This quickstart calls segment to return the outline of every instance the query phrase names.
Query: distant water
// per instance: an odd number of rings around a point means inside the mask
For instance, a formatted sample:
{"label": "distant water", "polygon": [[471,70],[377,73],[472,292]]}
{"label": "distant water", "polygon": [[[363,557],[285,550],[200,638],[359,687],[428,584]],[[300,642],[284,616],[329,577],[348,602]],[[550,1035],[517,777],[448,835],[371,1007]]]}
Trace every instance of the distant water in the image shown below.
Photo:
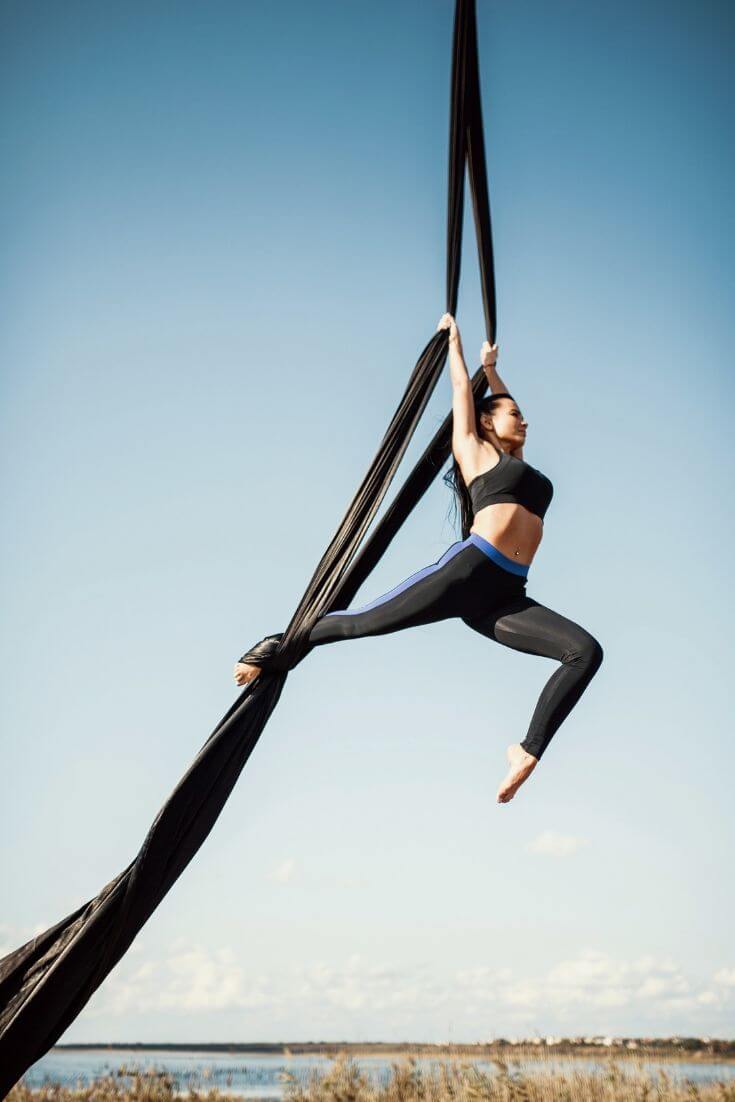
{"label": "distant water", "polygon": [[[314,1069],[324,1070],[333,1062],[325,1056],[297,1055],[258,1055],[202,1052],[147,1051],[115,1049],[75,1050],[53,1049],[29,1070],[24,1080],[30,1087],[39,1087],[47,1080],[73,1087],[79,1080],[84,1084],[117,1072],[123,1066],[127,1069],[154,1069],[172,1076],[183,1091],[196,1087],[207,1089],[214,1087],[249,1099],[282,1100],[287,1079],[292,1077],[305,1082]],[[718,1080],[735,1080],[735,1064],[669,1062],[641,1061],[644,1070],[653,1076],[660,1067],[675,1081],[689,1079],[700,1084]],[[545,1058],[513,1061],[514,1066],[529,1074],[540,1071],[602,1071],[604,1062],[587,1057]],[[369,1076],[379,1082],[389,1079],[393,1058],[361,1056],[355,1060]],[[618,1064],[622,1071],[636,1071],[639,1064],[622,1057]],[[491,1074],[497,1070],[492,1062],[472,1060],[473,1065]],[[416,1062],[425,1067],[442,1062],[442,1057],[422,1057]]]}

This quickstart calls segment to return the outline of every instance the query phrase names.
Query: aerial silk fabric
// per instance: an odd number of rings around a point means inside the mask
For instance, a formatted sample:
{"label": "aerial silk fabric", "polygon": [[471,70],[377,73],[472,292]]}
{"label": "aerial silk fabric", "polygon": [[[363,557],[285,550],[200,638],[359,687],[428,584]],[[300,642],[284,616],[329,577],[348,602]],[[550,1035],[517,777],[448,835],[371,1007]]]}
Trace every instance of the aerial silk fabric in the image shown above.
{"label": "aerial silk fabric", "polygon": [[[134,938],[199,849],[210,832],[279,699],[288,674],[310,650],[307,640],[318,617],[335,608],[346,608],[449,457],[452,421],[449,413],[369,537],[366,533],[384,498],[445,365],[448,348],[448,330],[434,332],[413,369],[403,395],[372,462],[261,676],[247,686],[213,730],[195,759],[158,814],[135,858],[93,898],[62,920],[0,960],[0,1098],[57,1041],[130,946]],[[446,310],[456,313],[460,270],[465,171],[467,166],[475,220],[487,336],[494,342],[496,327],[493,258],[480,94],[475,7],[474,0],[457,0],[454,22],[450,122],[447,237]],[[477,398],[488,385],[482,367],[471,380]]]}

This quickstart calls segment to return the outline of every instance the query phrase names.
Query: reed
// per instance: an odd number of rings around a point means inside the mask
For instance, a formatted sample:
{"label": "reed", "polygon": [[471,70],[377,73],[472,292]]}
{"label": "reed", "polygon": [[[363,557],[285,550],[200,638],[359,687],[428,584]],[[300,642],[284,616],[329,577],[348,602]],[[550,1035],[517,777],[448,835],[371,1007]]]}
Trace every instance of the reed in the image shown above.
{"label": "reed", "polygon": [[294,1079],[286,1087],[287,1102],[686,1102],[696,1099],[708,1102],[735,1102],[735,1083],[717,1082],[700,1085],[684,1079],[676,1083],[662,1069],[653,1074],[627,1066],[625,1072],[614,1059],[607,1060],[603,1069],[595,1073],[581,1070],[561,1073],[548,1070],[530,1073],[522,1073],[517,1066],[495,1057],[496,1074],[492,1074],[470,1063],[444,1062],[422,1067],[413,1059],[392,1063],[390,1079],[380,1085],[372,1082],[353,1058],[338,1058],[327,1071],[312,1073],[306,1086]]}
{"label": "reed", "polygon": [[[542,1070],[524,1074],[516,1064],[494,1057],[495,1074],[467,1062],[443,1061],[421,1066],[413,1057],[392,1062],[389,1077],[379,1082],[371,1078],[352,1056],[338,1056],[329,1068],[312,1072],[306,1081],[284,1072],[284,1102],[694,1102],[735,1102],[735,1082],[718,1081],[700,1085],[686,1079],[675,1082],[662,1068],[653,1073],[626,1063],[624,1068],[611,1057],[598,1072]],[[204,1090],[189,1083],[183,1090],[175,1076],[154,1070],[138,1071],[121,1068],[118,1074],[71,1088],[52,1083],[33,1090],[23,1081],[12,1089],[6,1102],[181,1102],[242,1102],[242,1097],[214,1088]]]}

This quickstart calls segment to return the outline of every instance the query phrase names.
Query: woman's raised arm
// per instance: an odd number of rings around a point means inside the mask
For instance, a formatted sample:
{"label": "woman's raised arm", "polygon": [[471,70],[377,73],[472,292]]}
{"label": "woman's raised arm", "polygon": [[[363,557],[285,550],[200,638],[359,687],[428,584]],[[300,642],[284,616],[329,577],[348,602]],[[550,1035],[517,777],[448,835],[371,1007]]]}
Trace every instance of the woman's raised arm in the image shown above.
{"label": "woman's raised arm", "polygon": [[439,323],[437,329],[449,329],[449,367],[453,396],[452,400],[453,416],[452,447],[455,457],[463,450],[469,440],[475,441],[478,435],[474,407],[474,401],[471,382],[464,359],[459,331],[451,314],[444,314]]}
{"label": "woman's raised arm", "polygon": [[[497,372],[496,365],[499,349],[497,344],[492,345],[486,340],[481,347],[481,355],[482,365],[492,393],[508,392],[508,388]],[[520,446],[509,453],[519,459],[523,459],[523,448]]]}
{"label": "woman's raised arm", "polygon": [[497,344],[491,346],[489,342],[485,341],[482,346],[481,353],[482,365],[492,393],[503,392],[508,392],[508,388],[498,374],[496,368],[497,357],[499,350]]}

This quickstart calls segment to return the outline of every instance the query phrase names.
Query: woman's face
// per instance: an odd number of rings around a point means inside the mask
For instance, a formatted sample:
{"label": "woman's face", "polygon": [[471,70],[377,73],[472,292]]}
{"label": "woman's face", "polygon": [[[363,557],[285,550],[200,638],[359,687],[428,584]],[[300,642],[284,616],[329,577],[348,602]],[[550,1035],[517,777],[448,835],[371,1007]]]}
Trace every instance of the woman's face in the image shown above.
{"label": "woman's face", "polygon": [[503,398],[497,402],[491,414],[484,412],[481,416],[482,423],[494,432],[500,443],[507,446],[510,451],[522,446],[526,438],[527,423],[524,419],[521,411],[513,399]]}

